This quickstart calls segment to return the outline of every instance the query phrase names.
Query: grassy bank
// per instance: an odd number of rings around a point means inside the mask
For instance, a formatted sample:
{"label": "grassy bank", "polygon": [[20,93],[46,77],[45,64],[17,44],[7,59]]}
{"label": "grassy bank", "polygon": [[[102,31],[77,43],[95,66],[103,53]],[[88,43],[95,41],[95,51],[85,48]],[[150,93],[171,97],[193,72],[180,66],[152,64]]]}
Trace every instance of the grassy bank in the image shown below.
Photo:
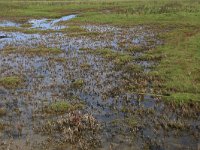
{"label": "grassy bank", "polygon": [[161,47],[153,52],[154,53],[158,54],[160,53],[165,56],[157,67],[156,69],[161,78],[163,79],[164,83],[161,88],[170,96],[166,96],[167,100],[174,100],[177,102],[181,102],[200,101],[200,45],[200,30],[195,28],[191,28],[189,29],[185,28],[183,29],[177,29],[166,36],[167,42],[165,46]]}
{"label": "grassy bank", "polygon": [[125,1],[119,0],[99,1],[95,0],[77,1],[25,1],[10,1],[0,0],[0,20],[8,19],[18,21],[25,21],[31,18],[39,18],[48,17],[46,18],[58,17],[69,14],[78,14],[78,17],[72,20],[72,23],[77,24],[109,24],[123,26],[148,25],[154,29],[161,31],[167,31],[161,35],[165,42],[165,44],[156,49],[149,52],[149,55],[159,55],[166,56],[161,59],[159,64],[155,69],[159,77],[162,81],[162,85],[158,86],[168,100],[174,100],[179,102],[198,101],[200,100],[200,42],[199,44],[200,38],[200,1],[194,0],[184,0],[186,1],[178,0],[145,0],[137,1],[133,0]]}

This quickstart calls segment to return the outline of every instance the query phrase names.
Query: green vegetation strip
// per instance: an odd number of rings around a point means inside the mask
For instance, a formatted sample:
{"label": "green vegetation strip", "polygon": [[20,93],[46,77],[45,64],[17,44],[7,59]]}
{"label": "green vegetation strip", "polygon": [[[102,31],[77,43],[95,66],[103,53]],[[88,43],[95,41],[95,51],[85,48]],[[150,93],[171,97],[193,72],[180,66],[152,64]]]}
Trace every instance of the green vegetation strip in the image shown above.
{"label": "green vegetation strip", "polygon": [[140,0],[142,1],[132,0],[127,1],[121,0],[113,0],[103,1],[91,0],[81,1],[77,0],[68,2],[58,1],[55,2],[51,1],[33,1],[35,2],[28,1],[13,1],[15,2],[2,0],[0,3],[0,14],[1,18],[6,19],[10,18],[11,19],[19,21],[24,21],[30,18],[41,18],[45,17],[49,18],[56,17],[60,17],[64,15],[75,13],[80,13],[79,17],[72,19],[76,22],[87,23],[94,23],[122,25],[148,24],[154,24],[156,23],[165,25],[168,24],[187,24],[200,25],[200,5],[199,1],[193,0],[184,0],[186,1],[178,0]]}

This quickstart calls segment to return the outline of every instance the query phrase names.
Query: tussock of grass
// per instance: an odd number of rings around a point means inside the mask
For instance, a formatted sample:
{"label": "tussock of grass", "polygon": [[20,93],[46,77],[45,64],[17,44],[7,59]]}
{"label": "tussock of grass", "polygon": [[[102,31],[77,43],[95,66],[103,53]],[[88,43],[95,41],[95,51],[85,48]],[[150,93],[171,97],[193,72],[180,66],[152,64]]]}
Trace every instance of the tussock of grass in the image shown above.
{"label": "tussock of grass", "polygon": [[6,88],[12,89],[15,88],[21,87],[23,84],[23,80],[19,77],[15,76],[12,76],[8,77],[4,77],[0,78],[0,85]]}
{"label": "tussock of grass", "polygon": [[79,103],[81,104],[73,104],[73,105],[65,101],[61,101],[53,103],[45,109],[45,112],[48,113],[63,113],[76,110],[78,109],[82,109],[84,107],[83,104]]}
{"label": "tussock of grass", "polygon": [[69,103],[62,101],[63,102],[58,102],[51,104],[52,105],[48,108],[52,111],[55,112],[64,112],[68,111],[71,106]]}
{"label": "tussock of grass", "polygon": [[84,86],[84,80],[82,79],[79,79],[75,80],[73,83],[72,81],[71,87],[74,88],[80,88]]}
{"label": "tussock of grass", "polygon": [[96,50],[92,50],[90,51],[94,54],[100,55],[105,58],[108,59],[112,59],[116,58],[118,54],[116,54],[118,53],[110,49],[98,49]]}
{"label": "tussock of grass", "polygon": [[80,65],[81,69],[86,70],[90,69],[91,65],[87,63],[84,63]]}
{"label": "tussock of grass", "polygon": [[63,29],[59,31],[62,32],[66,33],[64,32],[69,33],[66,35],[73,37],[83,36],[90,37],[95,37],[99,35],[99,33],[97,32],[90,32],[83,28],[79,26],[70,26],[67,28],[65,28]]}
{"label": "tussock of grass", "polygon": [[36,48],[28,50],[28,53],[38,54],[42,55],[49,54],[59,54],[63,52],[59,49],[55,48]]}
{"label": "tussock of grass", "polygon": [[67,59],[65,58],[51,58],[51,60],[57,62],[62,63],[66,63],[67,61]]}
{"label": "tussock of grass", "polygon": [[135,73],[142,72],[142,70],[143,70],[141,66],[134,64],[129,64],[127,65],[123,68],[124,73],[125,72],[130,73]]}
{"label": "tussock of grass", "polygon": [[68,28],[62,29],[62,31],[71,32],[75,32],[80,33],[81,32],[85,32],[87,31],[79,26],[69,26]]}
{"label": "tussock of grass", "polygon": [[137,119],[137,117],[136,119],[133,115],[132,117],[128,118],[125,119],[125,123],[131,128],[133,128],[137,127],[139,123]]}
{"label": "tussock of grass", "polygon": [[124,54],[117,56],[114,61],[115,64],[118,65],[123,65],[127,63],[132,61],[133,59],[133,57],[129,55],[125,54]]}
{"label": "tussock of grass", "polygon": [[145,53],[147,54],[141,55],[141,56],[136,58],[136,60],[143,61],[159,61],[165,56],[158,54],[151,54]]}
{"label": "tussock of grass", "polygon": [[32,24],[24,23],[26,24],[22,24],[20,27],[24,28],[28,28],[32,27]]}
{"label": "tussock of grass", "polygon": [[123,65],[127,63],[132,61],[133,59],[133,57],[128,54],[114,51],[115,50],[107,49],[98,49],[96,50],[92,50],[91,53],[95,54],[100,55],[104,58],[108,60],[112,60],[115,64],[116,65]]}
{"label": "tussock of grass", "polygon": [[144,48],[140,46],[134,45],[136,46],[132,46],[125,50],[132,53],[135,52],[140,52],[144,50]]}

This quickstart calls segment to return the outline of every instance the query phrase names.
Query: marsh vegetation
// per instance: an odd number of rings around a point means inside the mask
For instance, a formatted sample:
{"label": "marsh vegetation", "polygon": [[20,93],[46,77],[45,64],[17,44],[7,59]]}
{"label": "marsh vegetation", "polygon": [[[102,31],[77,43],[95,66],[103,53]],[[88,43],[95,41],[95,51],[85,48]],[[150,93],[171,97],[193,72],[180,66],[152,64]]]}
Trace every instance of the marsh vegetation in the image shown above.
{"label": "marsh vegetation", "polygon": [[197,149],[200,137],[200,46],[199,42],[200,38],[200,2],[193,0],[180,1],[164,0],[144,0],[140,1],[130,0],[114,0],[98,1],[94,0],[78,1],[2,1],[0,3],[0,149],[24,150],[59,149],[148,149],[152,150],[163,149]]}

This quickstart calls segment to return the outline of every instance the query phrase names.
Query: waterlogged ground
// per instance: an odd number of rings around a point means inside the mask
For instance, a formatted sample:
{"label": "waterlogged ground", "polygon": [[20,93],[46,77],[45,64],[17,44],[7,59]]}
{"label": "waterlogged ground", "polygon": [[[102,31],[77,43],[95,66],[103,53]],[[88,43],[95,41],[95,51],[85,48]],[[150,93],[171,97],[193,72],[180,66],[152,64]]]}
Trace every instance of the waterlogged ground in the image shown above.
{"label": "waterlogged ground", "polygon": [[[147,26],[136,26],[132,28],[125,28],[106,25],[83,25],[79,27],[69,27],[62,24],[58,25],[60,21],[69,21],[76,15],[70,15],[60,19],[50,20],[45,19],[37,20],[33,19],[28,22],[30,24],[25,28],[41,30],[48,30],[48,32],[25,33],[18,30],[11,32],[4,30],[0,31],[0,143],[0,149],[28,149],[40,150],[45,149],[149,149],[155,150],[174,149],[197,149],[197,145],[200,141],[200,118],[198,105],[183,105],[177,108],[174,104],[162,102],[159,89],[160,80],[151,71],[156,64],[159,63],[159,58],[152,58],[144,59],[145,53],[158,46],[164,43],[159,39],[158,32]],[[21,28],[25,25],[8,21],[0,22],[0,26]],[[152,83],[157,83],[159,88],[155,89],[151,87]]]}

